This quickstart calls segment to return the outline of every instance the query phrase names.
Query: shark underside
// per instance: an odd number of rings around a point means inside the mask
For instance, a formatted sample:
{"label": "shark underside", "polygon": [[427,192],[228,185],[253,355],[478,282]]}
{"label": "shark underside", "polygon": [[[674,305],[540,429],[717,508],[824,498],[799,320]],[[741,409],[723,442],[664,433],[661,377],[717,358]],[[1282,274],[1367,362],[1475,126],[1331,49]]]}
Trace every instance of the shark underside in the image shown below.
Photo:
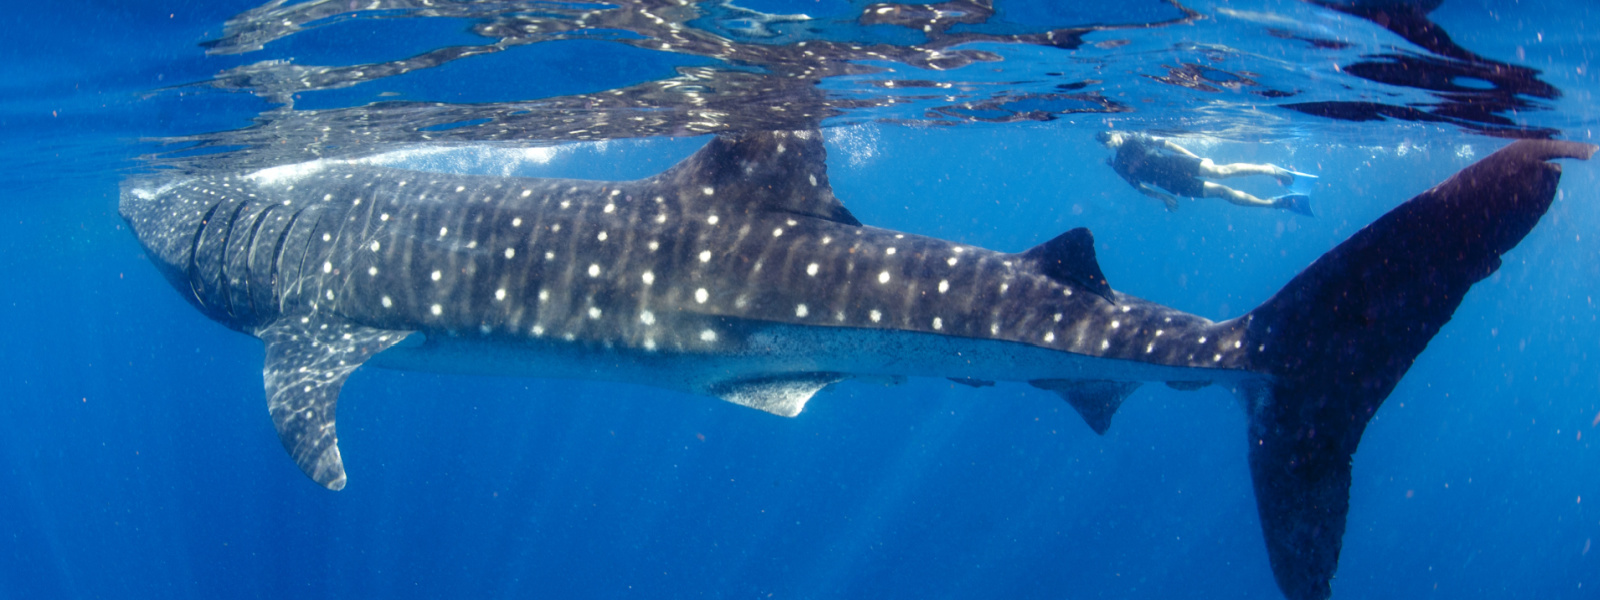
{"label": "shark underside", "polygon": [[1215,322],[1115,291],[1100,271],[1088,231],[1076,229],[1022,253],[1011,254],[861,225],[834,196],[828,182],[820,131],[723,135],[677,166],[647,179],[619,182],[452,175],[331,161],[242,175],[126,184],[120,208],[154,261],[186,298],[208,317],[266,341],[265,386],[269,409],[284,446],[307,476],[334,490],[346,485],[333,419],[340,386],[361,364],[424,370],[623,381],[706,395],[785,416],[796,416],[816,392],[844,380],[945,377],[970,386],[1020,380],[1061,395],[1101,434],[1123,400],[1145,381],[1189,390],[1216,384],[1236,392],[1249,414],[1249,461],[1274,574],[1289,599],[1328,598],[1348,508],[1351,457],[1369,419],[1474,283],[1489,275],[1548,209],[1560,177],[1554,158],[1589,158],[1595,146],[1559,141],[1517,141],[1393,210],[1320,258],[1263,305],[1237,319]]}

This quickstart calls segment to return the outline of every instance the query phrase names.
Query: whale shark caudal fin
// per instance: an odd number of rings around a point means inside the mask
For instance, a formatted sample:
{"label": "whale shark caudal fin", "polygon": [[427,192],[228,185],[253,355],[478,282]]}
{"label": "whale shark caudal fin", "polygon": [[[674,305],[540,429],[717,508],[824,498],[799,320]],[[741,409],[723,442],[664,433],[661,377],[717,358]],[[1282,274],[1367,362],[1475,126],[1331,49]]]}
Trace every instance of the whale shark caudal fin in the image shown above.
{"label": "whale shark caudal fin", "polygon": [[1549,208],[1560,178],[1560,167],[1547,161],[1558,158],[1588,159],[1597,147],[1576,142],[1524,140],[1509,145],[1387,213],[1314,262],[1265,303],[1246,316],[1251,339],[1265,344],[1254,369],[1271,374],[1272,380],[1238,389],[1250,411],[1249,461],[1260,516],[1276,581],[1289,600],[1319,600],[1329,597],[1345,527],[1351,481],[1351,459],[1367,423],[1429,341],[1451,317],[1469,288],[1498,269],[1501,255],[1517,245]]}
{"label": "whale shark caudal fin", "polygon": [[334,317],[314,313],[308,316],[285,317],[258,330],[255,335],[265,341],[266,353],[264,379],[269,411],[284,447],[306,475],[329,490],[340,490],[345,486],[346,477],[337,443],[335,416],[338,395],[349,374],[375,354],[403,340],[409,332],[383,330],[350,324]]}

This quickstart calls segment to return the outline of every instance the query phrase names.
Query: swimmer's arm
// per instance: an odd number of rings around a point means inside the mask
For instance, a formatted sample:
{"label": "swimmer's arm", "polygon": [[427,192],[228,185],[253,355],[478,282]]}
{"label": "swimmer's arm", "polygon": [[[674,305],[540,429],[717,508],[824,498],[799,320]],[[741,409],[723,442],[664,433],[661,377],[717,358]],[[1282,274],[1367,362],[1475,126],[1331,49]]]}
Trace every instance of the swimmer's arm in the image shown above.
{"label": "swimmer's arm", "polygon": [[1157,188],[1144,183],[1139,183],[1137,186],[1138,191],[1145,195],[1162,200],[1164,202],[1175,202],[1176,198],[1170,194]]}
{"label": "swimmer's arm", "polygon": [[1175,152],[1179,153],[1191,158],[1202,158],[1187,149],[1168,140],[1162,140],[1164,147]]}
{"label": "swimmer's arm", "polygon": [[1174,196],[1144,183],[1140,183],[1137,187],[1141,193],[1148,196],[1162,201],[1166,208],[1169,212],[1176,211],[1179,205],[1177,198]]}

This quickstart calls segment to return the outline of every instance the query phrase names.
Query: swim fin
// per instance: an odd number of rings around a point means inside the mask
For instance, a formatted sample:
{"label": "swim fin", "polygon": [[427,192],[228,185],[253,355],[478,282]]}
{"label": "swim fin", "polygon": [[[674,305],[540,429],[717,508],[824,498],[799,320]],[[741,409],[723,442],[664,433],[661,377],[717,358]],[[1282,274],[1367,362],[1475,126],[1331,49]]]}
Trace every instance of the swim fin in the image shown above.
{"label": "swim fin", "polygon": [[1310,196],[1298,193],[1289,193],[1272,198],[1274,207],[1286,209],[1292,212],[1310,217],[1315,217],[1310,204]]}

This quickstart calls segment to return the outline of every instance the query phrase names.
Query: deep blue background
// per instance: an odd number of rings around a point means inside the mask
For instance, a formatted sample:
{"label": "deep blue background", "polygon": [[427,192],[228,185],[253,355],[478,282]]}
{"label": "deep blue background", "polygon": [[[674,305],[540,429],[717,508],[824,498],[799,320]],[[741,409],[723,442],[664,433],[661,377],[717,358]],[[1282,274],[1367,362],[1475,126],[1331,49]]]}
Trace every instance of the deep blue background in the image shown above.
{"label": "deep blue background", "polygon": [[[702,397],[610,384],[359,370],[345,389],[338,422],[351,485],[335,494],[309,483],[282,452],[262,404],[260,343],[204,320],[160,279],[115,213],[117,184],[147,145],[139,138],[243,126],[260,106],[249,98],[215,95],[147,100],[139,91],[199,78],[247,59],[202,57],[195,46],[243,5],[199,3],[171,8],[99,2],[24,7],[3,54],[0,243],[0,598],[864,597],[1275,598],[1244,462],[1244,415],[1223,391],[1181,393],[1150,385],[1129,399],[1107,436],[1096,436],[1055,396],[1017,384],[979,390],[927,379],[892,388],[849,383],[818,397],[798,419],[785,419]],[[1335,595],[1342,598],[1593,598],[1600,583],[1600,426],[1600,167],[1569,161],[1560,200],[1499,273],[1478,286],[1376,417],[1356,458],[1352,509]],[[1115,288],[1217,319],[1239,315],[1267,297],[1300,268],[1383,211],[1468,164],[1460,144],[1482,157],[1502,143],[1394,125],[1382,141],[1326,138],[1291,146],[1223,144],[1206,151],[1221,160],[1275,161],[1322,174],[1312,189],[1321,215],[1314,220],[1202,202],[1169,215],[1115,178],[1085,130],[1054,124],[933,130],[864,125],[830,131],[830,171],[837,193],[863,222],[1017,252],[1077,225],[1094,229],[1101,263]],[[1445,2],[1457,39],[1489,55],[1518,45],[1487,35],[1512,17],[1569,32],[1552,14]],[[639,176],[693,149],[693,141],[644,147],[654,162],[633,162],[625,144],[559,158],[549,168],[589,176]],[[1534,57],[1560,68],[1576,107],[1595,89],[1586,57]]]}

